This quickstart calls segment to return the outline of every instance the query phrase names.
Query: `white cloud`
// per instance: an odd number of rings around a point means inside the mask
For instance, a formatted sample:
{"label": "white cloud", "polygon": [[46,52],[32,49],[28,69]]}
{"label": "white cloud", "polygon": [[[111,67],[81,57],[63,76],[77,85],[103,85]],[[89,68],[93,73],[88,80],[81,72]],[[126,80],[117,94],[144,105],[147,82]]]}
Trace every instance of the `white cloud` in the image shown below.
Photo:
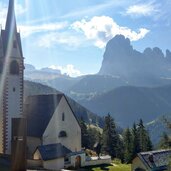
{"label": "white cloud", "polygon": [[80,71],[73,66],[72,64],[69,64],[65,66],[59,66],[53,65],[49,66],[50,69],[59,70],[60,70],[62,74],[66,74],[70,76],[71,77],[76,77],[82,75]]}
{"label": "white cloud", "polygon": [[87,21],[84,19],[80,21],[77,21],[72,24],[72,28],[75,30],[79,32],[83,32],[84,34],[88,40],[92,40],[94,43],[94,45],[100,48],[104,48],[107,42],[116,35],[119,34],[121,34],[128,38],[132,41],[136,41],[143,38],[148,32],[150,31],[144,28],[140,28],[138,32],[134,31],[127,27],[123,27],[118,25],[113,19],[107,16],[95,16],[97,17],[93,17],[90,21]]}
{"label": "white cloud", "polygon": [[154,15],[154,14],[159,12],[159,5],[157,4],[155,4],[152,2],[144,4],[133,5],[129,7],[128,8],[126,11],[126,15],[129,15],[134,17],[143,16],[150,16]]}
{"label": "white cloud", "polygon": [[36,43],[39,47],[43,47],[48,48],[55,46],[57,44],[68,45],[66,46],[71,48],[71,50],[78,47],[82,44],[83,44],[84,41],[85,40],[80,37],[79,37],[68,31],[63,31],[65,32],[51,32],[41,36],[42,37],[39,37],[37,42]]}
{"label": "white cloud", "polygon": [[55,23],[50,23],[38,25],[23,25],[19,26],[19,27],[21,31],[22,37],[24,37],[24,38],[29,36],[35,33],[46,32],[56,31],[62,29],[63,29],[68,26],[67,22],[59,22]]}

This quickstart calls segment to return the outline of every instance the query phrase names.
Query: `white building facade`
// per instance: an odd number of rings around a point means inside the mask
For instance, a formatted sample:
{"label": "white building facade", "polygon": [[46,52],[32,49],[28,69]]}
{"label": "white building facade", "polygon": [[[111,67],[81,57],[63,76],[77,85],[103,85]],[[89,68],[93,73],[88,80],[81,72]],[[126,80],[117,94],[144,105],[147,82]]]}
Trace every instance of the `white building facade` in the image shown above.
{"label": "white building facade", "polygon": [[77,120],[72,110],[65,97],[66,96],[62,96],[60,102],[56,108],[52,117],[43,135],[43,145],[51,144],[60,143],[66,147],[73,152],[81,151],[81,129]]}

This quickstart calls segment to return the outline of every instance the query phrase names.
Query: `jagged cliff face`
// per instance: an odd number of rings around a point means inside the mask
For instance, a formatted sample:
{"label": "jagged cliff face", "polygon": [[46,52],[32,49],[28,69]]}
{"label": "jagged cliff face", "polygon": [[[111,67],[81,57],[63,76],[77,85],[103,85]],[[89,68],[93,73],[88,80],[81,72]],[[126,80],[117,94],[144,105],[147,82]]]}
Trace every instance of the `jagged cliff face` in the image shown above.
{"label": "jagged cliff face", "polygon": [[152,49],[150,48],[146,48],[143,53],[134,50],[130,43],[130,40],[121,35],[117,35],[112,39],[107,44],[101,68],[99,72],[100,75],[109,75],[118,76],[126,80],[131,84],[139,85],[140,84],[148,85],[148,83],[150,80],[154,82],[160,82],[162,78],[163,79],[170,78],[171,76],[171,52],[168,50],[166,50],[166,55],[164,55],[162,51],[158,48],[156,47]]}

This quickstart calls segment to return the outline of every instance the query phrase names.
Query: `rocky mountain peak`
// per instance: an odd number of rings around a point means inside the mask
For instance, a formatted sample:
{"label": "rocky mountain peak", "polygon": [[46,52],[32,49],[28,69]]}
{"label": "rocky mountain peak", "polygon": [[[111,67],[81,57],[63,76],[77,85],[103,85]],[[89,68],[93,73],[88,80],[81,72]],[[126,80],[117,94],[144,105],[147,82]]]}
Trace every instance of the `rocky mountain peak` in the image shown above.
{"label": "rocky mountain peak", "polygon": [[104,53],[102,65],[99,72],[100,75],[107,75],[118,76],[131,84],[138,85],[152,85],[149,81],[153,80],[152,84],[156,83],[160,82],[161,77],[162,78],[167,78],[171,77],[171,71],[170,73],[171,64],[171,60],[167,60],[171,58],[171,52],[168,50],[166,50],[166,57],[164,54],[161,49],[157,47],[151,48],[146,48],[143,53],[140,52],[133,49],[131,45],[130,40],[121,35],[117,35],[107,43],[105,53]]}

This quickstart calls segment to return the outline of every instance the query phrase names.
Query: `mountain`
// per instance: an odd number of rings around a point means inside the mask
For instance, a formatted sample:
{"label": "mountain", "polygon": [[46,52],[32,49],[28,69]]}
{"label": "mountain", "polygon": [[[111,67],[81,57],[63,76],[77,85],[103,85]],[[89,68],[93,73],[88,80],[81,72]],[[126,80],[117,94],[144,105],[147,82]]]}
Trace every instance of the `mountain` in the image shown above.
{"label": "mountain", "polygon": [[65,74],[61,74],[60,70],[48,68],[36,69],[33,65],[27,64],[25,64],[25,70],[24,74],[25,80],[27,80],[40,83],[54,88],[60,91],[64,92],[80,80],[82,77],[75,78],[69,77],[69,76]]}
{"label": "mountain", "polygon": [[25,64],[25,71],[29,72],[30,71],[35,71],[36,69],[33,65],[29,64]]}
{"label": "mountain", "polygon": [[[120,100],[122,102],[120,103],[121,109],[125,109],[127,115],[130,113],[136,113],[135,111],[130,112],[128,109],[131,103],[128,99],[132,100],[130,97],[131,95],[135,100],[131,106],[135,106],[133,109],[139,108],[142,103],[142,107],[137,111],[141,111],[142,108],[146,108],[145,106],[149,103],[149,107],[152,104],[148,102],[151,100],[152,101],[156,102],[156,100],[154,99],[154,95],[155,96],[162,99],[164,102],[166,98],[168,102],[169,101],[171,100],[171,86],[167,86],[163,87],[160,87],[152,89],[152,88],[129,87],[125,87],[117,88],[121,90],[120,91],[116,89],[115,91],[118,92],[123,92],[125,95],[125,97],[123,95],[117,95],[117,93],[113,93],[118,96],[115,98],[118,98],[118,104]],[[139,119],[141,117],[144,121],[146,117],[147,117],[147,120],[151,120],[148,118],[152,118],[154,119],[145,125],[147,129],[148,130],[152,141],[154,145],[157,145],[163,133],[164,132],[169,133],[169,131],[166,127],[163,120],[163,116],[153,115],[150,117],[148,114],[145,118],[144,115],[143,114],[140,116],[140,112],[137,112],[137,116],[133,116],[131,122],[130,120],[130,116],[123,115],[122,118],[123,116],[122,122],[119,122],[119,121],[114,114],[113,117],[115,117],[116,122],[119,124],[118,127],[121,125],[125,127],[129,121],[131,126],[132,122]],[[80,120],[80,118],[83,118],[87,123],[97,125],[97,124],[101,127],[103,127],[104,123],[104,122],[103,118],[98,116],[87,109],[72,99],[70,97],[66,96],[74,112]],[[41,84],[28,81],[24,81],[24,90],[25,98],[30,95],[51,94],[57,94],[62,92],[47,86]],[[103,107],[99,106],[96,108],[102,108],[107,109],[109,105],[108,102],[100,105]],[[155,105],[160,107],[161,103],[159,101],[158,104]],[[126,100],[128,102],[128,106],[124,104]],[[165,115],[166,118],[170,118],[170,115]],[[127,97],[125,101],[121,100],[126,98]],[[150,100],[149,99],[148,101],[150,95],[151,96]],[[147,99],[147,103],[143,103],[146,101]],[[139,103],[135,103],[136,100]],[[158,108],[154,109],[158,111]],[[129,92],[131,94],[129,97]],[[121,97],[121,99],[119,98],[117,97]],[[150,111],[151,109],[148,108]],[[144,94],[144,96],[141,95]],[[112,106],[115,107],[115,105]],[[155,93],[158,92],[157,94]]]}
{"label": "mountain", "polygon": [[[83,119],[86,123],[91,124],[97,125],[101,127],[103,126],[104,122],[102,117],[100,117],[94,113],[90,112],[89,110],[82,106],[72,99],[70,97],[66,96],[72,108],[78,119]],[[34,95],[51,94],[57,94],[61,93],[61,92],[54,89],[50,87],[43,85],[42,84],[29,81],[25,81],[24,84],[24,98],[26,98],[28,96]]]}
{"label": "mountain", "polygon": [[163,54],[162,50],[157,47],[153,48],[154,49],[148,48],[146,48],[142,53],[134,49],[133,48],[130,43],[130,40],[121,35],[117,35],[107,43],[105,53],[104,53],[102,65],[98,74],[103,75],[108,75],[117,76],[121,78],[122,79],[127,81],[129,85],[142,86],[156,86],[162,85],[171,84],[171,52],[168,50],[166,50],[166,55]]}
{"label": "mountain", "polygon": [[58,94],[62,92],[58,91],[57,90],[45,85],[42,85],[42,84],[29,81],[24,81],[24,97],[35,95],[48,94]]}
{"label": "mountain", "polygon": [[167,127],[164,121],[164,118],[166,118],[170,120],[171,119],[171,115],[169,114],[167,115],[165,115],[157,117],[156,119],[146,124],[146,127],[148,131],[152,141],[155,146],[158,145],[159,142],[164,132],[168,134],[169,135],[170,135],[170,131]]}
{"label": "mountain", "polygon": [[121,35],[117,35],[107,43],[104,55],[102,65],[98,73],[98,74],[82,76],[83,77],[72,78],[65,74],[61,74],[60,70],[48,68],[43,68],[38,70],[33,66],[26,64],[25,79],[41,83],[52,87],[67,94],[69,96],[73,98],[78,101],[85,100],[85,99],[89,100],[96,96],[113,89],[122,86],[126,86],[128,85],[144,87],[155,87],[160,86],[167,85],[171,84],[171,52],[167,49],[165,55],[158,47],[150,48],[149,47],[144,50],[144,52],[140,52],[134,49],[131,44],[129,39]]}
{"label": "mountain", "polygon": [[72,86],[65,92],[71,97],[78,101],[87,99],[88,100],[89,100],[95,96],[111,90],[114,88],[125,85],[127,85],[127,83],[123,80],[118,77],[111,76],[105,75],[89,75],[85,76]]}
{"label": "mountain", "polygon": [[53,73],[57,75],[62,75],[60,70],[56,69],[52,69],[47,67],[46,68],[42,68],[40,71],[44,72]]}
{"label": "mountain", "polygon": [[116,88],[111,91],[107,92],[95,97],[90,100],[81,101],[80,103],[93,112],[98,114],[102,116],[108,114],[106,113],[110,113],[121,126],[126,127],[132,125],[134,121],[138,121],[141,117],[145,123],[150,122],[150,121],[155,119],[159,116],[163,114],[170,113],[171,111],[171,86],[165,86],[153,88],[136,87],[132,86],[124,86],[122,87]]}

